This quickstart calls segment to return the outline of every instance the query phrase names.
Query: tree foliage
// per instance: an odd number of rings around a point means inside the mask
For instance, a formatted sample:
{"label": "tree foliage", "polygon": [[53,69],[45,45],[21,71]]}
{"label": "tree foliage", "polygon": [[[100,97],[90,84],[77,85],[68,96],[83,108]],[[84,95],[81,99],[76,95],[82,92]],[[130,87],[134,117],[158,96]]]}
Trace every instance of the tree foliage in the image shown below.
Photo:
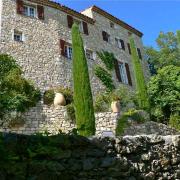
{"label": "tree foliage", "polygon": [[156,74],[158,69],[163,67],[166,66],[171,65],[180,66],[180,51],[178,47],[178,40],[180,45],[180,33],[178,30],[177,32],[177,36],[175,33],[171,32],[165,33],[161,32],[156,40],[157,45],[157,49],[156,49],[152,47],[147,47],[145,48],[146,52],[146,58],[148,61],[150,65],[150,69],[152,74]]}
{"label": "tree foliage", "polygon": [[175,114],[180,113],[180,67],[174,66],[175,65],[172,65],[164,67],[162,69],[158,70],[158,71],[157,75],[153,76],[150,81],[148,85],[148,92],[152,109],[152,113],[156,120],[161,122],[165,122],[167,123],[171,115]]}
{"label": "tree foliage", "polygon": [[100,66],[96,66],[95,69],[95,74],[101,81],[106,88],[108,92],[109,90],[110,92],[114,90],[115,88],[112,78],[111,74],[103,68]]}
{"label": "tree foliage", "polygon": [[29,81],[22,77],[22,73],[21,68],[17,65],[15,61],[12,57],[8,55],[3,54],[1,55],[0,56],[0,117],[2,118],[4,114],[12,111],[23,112],[30,107],[31,107],[35,106],[37,102],[40,98],[40,91],[34,88],[33,84]]}
{"label": "tree foliage", "polygon": [[74,24],[72,28],[72,34],[73,54],[73,71],[74,91],[74,102],[75,110],[76,122],[79,133],[84,136],[90,136],[95,134],[95,119],[93,106],[93,102],[91,89],[88,70],[87,62],[84,50],[83,43],[82,39],[80,34],[78,25]]}
{"label": "tree foliage", "polygon": [[136,50],[134,39],[131,36],[130,39],[130,45],[132,53],[132,61],[134,69],[136,83],[136,87],[138,96],[138,99],[139,107],[143,109],[147,109],[149,108],[149,104],[148,99],[146,86],[145,82],[144,75],[142,68],[141,63]]}

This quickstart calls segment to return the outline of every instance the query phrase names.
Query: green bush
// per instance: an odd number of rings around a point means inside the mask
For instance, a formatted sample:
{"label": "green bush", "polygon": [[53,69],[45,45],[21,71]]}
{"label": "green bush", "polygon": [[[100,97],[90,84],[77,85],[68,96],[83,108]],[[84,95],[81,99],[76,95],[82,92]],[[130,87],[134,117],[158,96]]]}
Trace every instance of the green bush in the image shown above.
{"label": "green bush", "polygon": [[76,120],[75,115],[75,111],[74,104],[72,103],[70,104],[69,104],[66,106],[68,118],[72,121],[75,122],[76,121],[75,118]]}
{"label": "green bush", "polygon": [[59,87],[54,90],[58,93],[62,93],[64,96],[66,101],[66,105],[71,104],[73,101],[73,93],[71,89],[69,88]]}
{"label": "green bush", "polygon": [[44,104],[48,105],[52,105],[54,100],[55,94],[54,89],[50,89],[48,90],[44,93],[43,100]]}
{"label": "green bush", "polygon": [[130,125],[128,121],[128,116],[126,115],[122,115],[122,117],[118,119],[116,130],[116,136],[121,136],[123,133],[125,128],[126,128]]}
{"label": "green bush", "polygon": [[179,67],[171,65],[170,66],[166,66],[161,69],[159,69],[157,75],[153,76],[150,80],[148,84],[148,93],[150,101],[150,104],[152,108],[151,111],[152,116],[153,116],[155,121],[157,121],[162,122],[167,124],[169,122],[170,116],[176,113],[180,112],[180,85],[180,67]]}
{"label": "green bush", "polygon": [[[131,125],[131,123],[135,122],[136,123],[144,123],[145,121],[144,117],[141,114],[141,110],[137,110],[133,108],[131,109],[130,109],[126,112],[124,112],[122,116],[118,119],[118,121],[116,129],[116,135],[118,136],[122,135],[125,129]],[[131,122],[129,121],[130,119],[131,121]]]}
{"label": "green bush", "polygon": [[73,93],[71,89],[70,88],[58,87],[56,88],[50,89],[45,92],[43,97],[44,103],[44,104],[51,105],[52,105],[54,100],[55,95],[55,91],[57,93],[61,93],[63,94],[66,101],[66,105],[71,104],[73,101]]}
{"label": "green bush", "polygon": [[74,103],[75,109],[76,123],[79,134],[85,136],[91,136],[95,134],[95,118],[94,114],[93,101],[90,83],[88,68],[87,62],[84,50],[83,41],[81,35],[79,31],[79,26],[75,24],[74,24],[72,28],[72,34],[73,54],[73,76],[74,96]]}
{"label": "green bush", "polygon": [[94,106],[94,111],[97,112],[105,112],[109,111],[111,101],[110,103],[110,95],[107,93],[102,93],[98,95],[97,95],[95,99]]}
{"label": "green bush", "polygon": [[11,111],[24,112],[29,108],[35,106],[38,101],[39,101],[41,97],[39,89],[35,88],[33,84],[22,76],[22,72],[20,67],[19,66],[11,56],[2,54],[1,56],[0,54],[0,90],[1,88],[0,95],[0,118],[3,118],[4,114],[11,112]]}
{"label": "green bush", "polygon": [[103,84],[107,89],[107,91],[111,91],[110,92],[114,90],[115,88],[115,86],[114,86],[111,74],[103,68],[99,66],[96,66],[95,69],[95,75],[100,79]]}
{"label": "green bush", "polygon": [[169,122],[169,125],[173,127],[179,131],[180,131],[180,115],[176,114],[172,115],[171,115]]}

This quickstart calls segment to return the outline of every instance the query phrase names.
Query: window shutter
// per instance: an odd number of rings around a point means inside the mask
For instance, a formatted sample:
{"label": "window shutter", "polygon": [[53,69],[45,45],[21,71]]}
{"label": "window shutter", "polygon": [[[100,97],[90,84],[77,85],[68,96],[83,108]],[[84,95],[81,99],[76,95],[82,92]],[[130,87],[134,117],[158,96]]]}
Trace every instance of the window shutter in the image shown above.
{"label": "window shutter", "polygon": [[131,54],[131,48],[129,43],[127,43],[129,54]]}
{"label": "window shutter", "polygon": [[39,5],[37,7],[38,17],[39,19],[44,20],[44,7]]}
{"label": "window shutter", "polygon": [[23,1],[22,0],[18,0],[16,1],[17,7],[17,13],[19,14],[23,14],[24,9],[23,8]]}
{"label": "window shutter", "polygon": [[122,49],[125,50],[125,45],[123,40],[121,38],[120,40]]}
{"label": "window shutter", "polygon": [[65,56],[65,41],[61,39],[60,40],[60,47],[61,55]]}
{"label": "window shutter", "polygon": [[141,60],[142,58],[141,52],[139,48],[137,48],[138,55]]}
{"label": "window shutter", "polygon": [[128,80],[128,84],[131,86],[132,86],[132,82],[130,72],[129,66],[126,62],[125,64],[126,72]]}
{"label": "window shutter", "polygon": [[72,28],[73,22],[73,17],[69,15],[67,15],[67,20],[69,29],[70,28]]}
{"label": "window shutter", "polygon": [[122,81],[119,68],[118,60],[116,58],[114,62],[116,76],[119,82],[123,82]]}
{"label": "window shutter", "polygon": [[88,28],[88,24],[85,22],[83,22],[83,28],[84,34],[89,35]]}
{"label": "window shutter", "polygon": [[108,42],[108,40],[107,33],[104,31],[102,31],[103,40]]}

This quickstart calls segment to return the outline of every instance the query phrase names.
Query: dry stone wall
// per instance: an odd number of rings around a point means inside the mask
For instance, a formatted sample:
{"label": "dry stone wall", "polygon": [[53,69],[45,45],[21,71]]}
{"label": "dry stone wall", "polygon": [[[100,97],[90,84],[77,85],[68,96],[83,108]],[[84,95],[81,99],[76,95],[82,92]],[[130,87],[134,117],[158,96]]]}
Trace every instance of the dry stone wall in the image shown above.
{"label": "dry stone wall", "polygon": [[[4,144],[11,144],[5,148],[13,147],[17,157],[24,157],[17,160],[13,157],[8,166],[7,167],[8,162],[4,162],[7,164],[2,169],[0,166],[0,177],[2,180],[7,179],[33,179],[37,180],[41,179],[46,180],[52,179],[75,180],[180,180],[180,136],[130,136],[113,138],[93,137],[88,139],[80,136],[74,136],[60,135],[52,137],[24,136],[4,134]],[[16,172],[12,166],[12,164],[19,165]],[[19,149],[20,146],[23,149]],[[11,152],[11,150],[6,152]]]}
{"label": "dry stone wall", "polygon": [[[75,127],[76,129],[75,123],[68,116],[65,106],[60,106],[55,108],[54,106],[49,106],[45,105],[40,102],[37,106],[32,108],[27,112],[23,114],[23,118],[25,122],[25,124],[20,126],[9,128],[6,126],[0,129],[0,131],[7,132],[31,135],[29,134],[42,133],[47,132],[53,135],[58,133],[60,132],[67,133],[71,132]],[[97,113],[95,114],[96,122],[96,135],[100,135],[104,132],[110,132],[114,137],[118,117],[120,117],[118,113],[105,112],[103,113]]]}

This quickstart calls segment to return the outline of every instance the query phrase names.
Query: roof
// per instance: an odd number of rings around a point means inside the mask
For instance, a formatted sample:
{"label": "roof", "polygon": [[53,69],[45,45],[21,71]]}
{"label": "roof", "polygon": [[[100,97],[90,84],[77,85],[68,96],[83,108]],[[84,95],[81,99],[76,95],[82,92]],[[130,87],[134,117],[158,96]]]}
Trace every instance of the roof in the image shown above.
{"label": "roof", "polygon": [[[29,0],[29,1],[44,5],[57,9],[58,9],[66,13],[76,17],[85,21],[89,23],[94,24],[95,22],[95,20],[85,15],[74,10],[70,8],[60,4],[60,3],[55,2],[51,0]],[[117,23],[118,24],[131,32],[132,32],[140,37],[144,36],[142,35],[144,34],[133,27],[129,25],[123,21],[117,18],[100,8],[94,5],[95,6],[90,7],[93,11],[98,13],[107,18],[113,22]]]}
{"label": "roof", "polygon": [[96,12],[112,21],[113,22],[117,23],[118,24],[131,32],[132,32],[140,37],[144,36],[143,35],[143,33],[133,27],[121,20],[116,17],[115,17],[102,9],[94,5],[95,6],[90,7],[92,11]]}
{"label": "roof", "polygon": [[39,4],[48,6],[53,8],[58,9],[68,14],[76,17],[85,21],[89,23],[94,24],[95,21],[91,18],[76,11],[70,8],[60,4],[60,3],[55,2],[50,0],[27,0],[33,2],[34,2]]}

